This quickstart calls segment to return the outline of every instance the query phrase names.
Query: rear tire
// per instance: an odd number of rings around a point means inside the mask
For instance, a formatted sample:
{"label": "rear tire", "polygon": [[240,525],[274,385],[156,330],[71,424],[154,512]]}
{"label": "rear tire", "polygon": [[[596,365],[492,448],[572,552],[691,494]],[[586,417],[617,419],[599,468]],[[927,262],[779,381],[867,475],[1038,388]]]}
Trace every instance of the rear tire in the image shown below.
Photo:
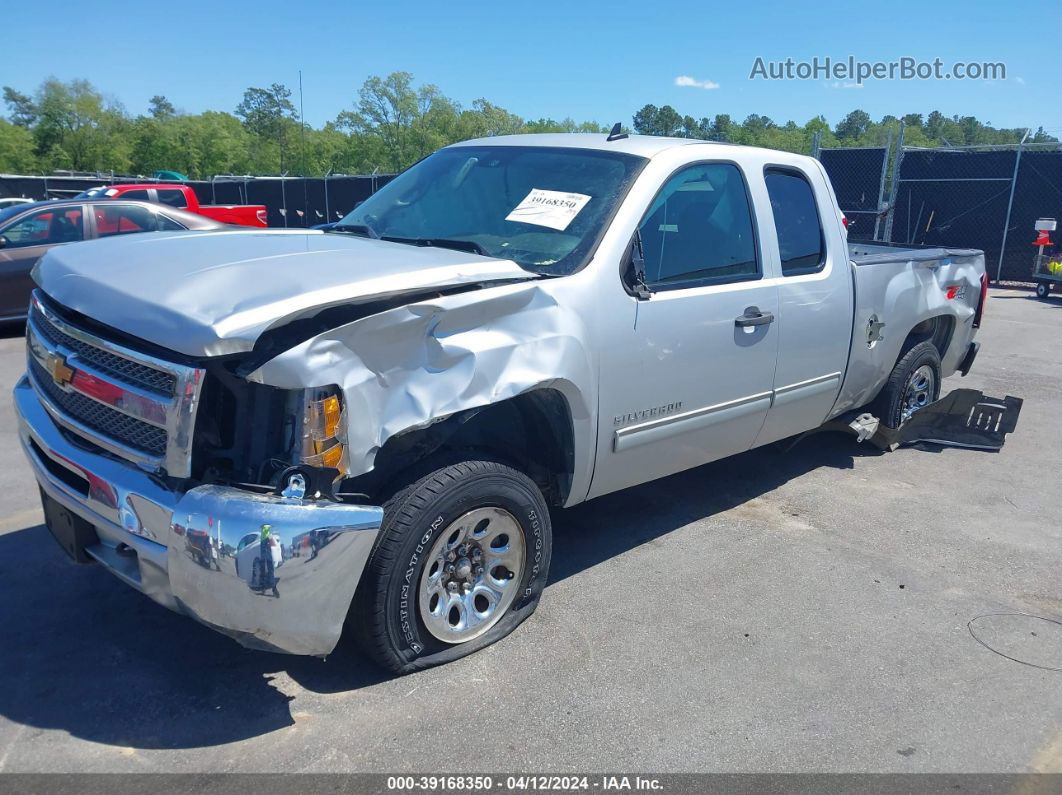
{"label": "rear tire", "polygon": [[1038,298],[1045,299],[1049,297],[1051,290],[1051,285],[1046,282],[1038,282],[1036,288],[1036,294]]}
{"label": "rear tire", "polygon": [[911,415],[940,397],[941,367],[940,355],[932,342],[926,341],[914,346],[901,357],[894,367],[885,385],[872,405],[871,412],[887,427],[895,429],[900,427]]}
{"label": "rear tire", "polygon": [[536,609],[547,579],[551,548],[551,528],[547,505],[538,487],[525,474],[495,461],[470,460],[438,468],[399,491],[384,504],[384,518],[377,542],[355,596],[351,618],[359,644],[377,663],[391,672],[402,674],[448,662],[480,650],[509,634]]}

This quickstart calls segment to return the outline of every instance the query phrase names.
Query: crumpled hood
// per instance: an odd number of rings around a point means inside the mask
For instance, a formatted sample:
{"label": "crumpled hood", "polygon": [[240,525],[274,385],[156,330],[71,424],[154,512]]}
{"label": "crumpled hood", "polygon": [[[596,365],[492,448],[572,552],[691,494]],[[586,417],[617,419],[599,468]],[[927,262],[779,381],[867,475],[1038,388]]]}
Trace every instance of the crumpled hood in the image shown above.
{"label": "crumpled hood", "polygon": [[235,231],[150,233],[121,236],[57,247],[48,252],[34,269],[34,277],[45,293],[61,304],[129,334],[186,355],[209,356],[249,351],[263,331],[331,306],[365,302],[467,284],[537,278],[512,262],[446,249],[421,247],[316,231]]}

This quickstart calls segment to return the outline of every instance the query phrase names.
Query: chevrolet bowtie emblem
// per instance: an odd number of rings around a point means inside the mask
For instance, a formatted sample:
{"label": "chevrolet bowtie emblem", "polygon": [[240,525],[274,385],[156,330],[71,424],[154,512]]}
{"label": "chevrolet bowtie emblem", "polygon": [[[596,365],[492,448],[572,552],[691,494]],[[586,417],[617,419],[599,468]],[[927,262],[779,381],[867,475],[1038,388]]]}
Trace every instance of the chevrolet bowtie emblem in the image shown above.
{"label": "chevrolet bowtie emblem", "polygon": [[48,361],[48,370],[53,379],[56,384],[62,386],[70,383],[73,379],[75,373],[74,369],[67,365],[64,357],[60,355],[51,355]]}

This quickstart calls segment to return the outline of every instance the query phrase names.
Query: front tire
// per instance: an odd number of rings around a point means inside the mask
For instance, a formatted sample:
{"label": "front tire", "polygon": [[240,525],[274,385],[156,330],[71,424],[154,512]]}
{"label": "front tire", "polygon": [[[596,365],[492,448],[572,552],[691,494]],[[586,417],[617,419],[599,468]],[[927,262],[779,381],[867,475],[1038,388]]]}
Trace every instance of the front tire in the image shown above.
{"label": "front tire", "polygon": [[939,352],[932,342],[927,341],[915,345],[901,357],[894,367],[885,385],[873,404],[872,411],[885,426],[897,429],[915,413],[939,398],[941,378],[941,364]]}
{"label": "front tire", "polygon": [[384,506],[384,519],[377,542],[355,596],[351,614],[360,644],[377,663],[395,673],[407,673],[464,657],[506,636],[536,610],[547,577],[551,550],[551,528],[547,505],[538,487],[524,474],[496,461],[468,460],[437,469],[396,493]]}
{"label": "front tire", "polygon": [[1046,282],[1038,282],[1036,286],[1036,294],[1038,298],[1045,299],[1049,297],[1051,290],[1051,285]]}

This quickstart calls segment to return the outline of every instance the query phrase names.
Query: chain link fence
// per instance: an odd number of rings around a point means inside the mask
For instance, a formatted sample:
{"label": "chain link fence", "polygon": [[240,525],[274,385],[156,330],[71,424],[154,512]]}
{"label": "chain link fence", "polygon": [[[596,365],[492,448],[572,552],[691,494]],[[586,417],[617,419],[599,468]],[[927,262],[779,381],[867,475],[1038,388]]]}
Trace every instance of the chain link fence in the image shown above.
{"label": "chain link fence", "polygon": [[[1029,282],[1034,260],[1034,222],[1039,218],[1062,218],[1062,145],[1057,143],[990,146],[923,148],[904,146],[902,126],[894,146],[891,138],[885,147],[847,148],[819,148],[816,141],[814,156],[818,157],[833,182],[841,209],[849,219],[849,237],[854,240],[887,242],[900,245],[980,248],[985,252],[987,271],[994,281]],[[1058,245],[1046,253],[1058,253]]]}
{"label": "chain link fence", "polygon": [[839,205],[848,220],[849,239],[861,241],[879,240],[881,235],[882,213],[891,147],[891,139],[886,147],[844,148],[819,149],[816,141],[816,155],[830,176]]}
{"label": "chain link fence", "polygon": [[[207,180],[187,180],[180,183],[192,188],[201,204],[249,204],[266,206],[269,227],[307,227],[336,221],[393,178],[393,174],[345,175],[330,173],[322,178],[228,175],[219,175]],[[0,198],[25,198],[37,201],[52,199],[69,199],[88,189],[102,185],[137,183],[149,187],[157,183],[178,184],[176,180],[147,179],[110,174],[55,174],[47,176],[0,174]]]}

